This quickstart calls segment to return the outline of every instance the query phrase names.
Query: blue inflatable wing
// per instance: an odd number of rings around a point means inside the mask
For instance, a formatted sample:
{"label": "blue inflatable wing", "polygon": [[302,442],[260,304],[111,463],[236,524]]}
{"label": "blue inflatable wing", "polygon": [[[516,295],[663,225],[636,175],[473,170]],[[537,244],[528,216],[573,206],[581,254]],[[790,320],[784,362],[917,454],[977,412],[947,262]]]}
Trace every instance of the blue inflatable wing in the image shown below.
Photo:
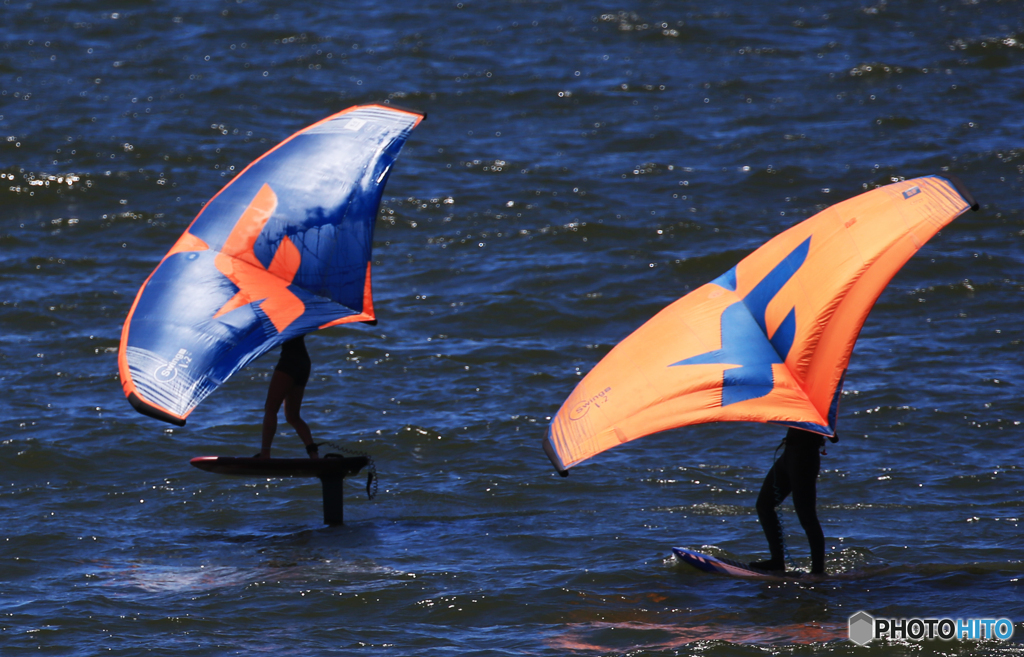
{"label": "blue inflatable wing", "polygon": [[374,223],[390,169],[412,129],[425,117],[421,114],[380,105],[352,107],[300,131],[257,159],[214,196],[143,284],[123,326],[119,354],[119,373],[127,399],[139,412],[180,426],[206,396],[249,362],[287,340],[321,328],[349,322],[374,322],[370,270]]}

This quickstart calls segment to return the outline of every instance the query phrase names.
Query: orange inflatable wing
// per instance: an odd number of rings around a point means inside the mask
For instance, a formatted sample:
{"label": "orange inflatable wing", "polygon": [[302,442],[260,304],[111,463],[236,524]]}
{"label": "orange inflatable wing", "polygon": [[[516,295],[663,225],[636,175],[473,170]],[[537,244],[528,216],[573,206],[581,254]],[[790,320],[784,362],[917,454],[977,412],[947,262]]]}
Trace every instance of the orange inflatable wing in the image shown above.
{"label": "orange inflatable wing", "polygon": [[774,237],[723,275],[673,303],[616,346],[577,386],[553,419],[543,448],[560,472],[614,446],[669,428],[714,421],[749,421],[777,423],[833,436],[842,382],[856,339],[875,301],[898,270],[935,233],[969,208],[978,209],[972,197],[958,181],[932,176],[892,184],[839,203]]}

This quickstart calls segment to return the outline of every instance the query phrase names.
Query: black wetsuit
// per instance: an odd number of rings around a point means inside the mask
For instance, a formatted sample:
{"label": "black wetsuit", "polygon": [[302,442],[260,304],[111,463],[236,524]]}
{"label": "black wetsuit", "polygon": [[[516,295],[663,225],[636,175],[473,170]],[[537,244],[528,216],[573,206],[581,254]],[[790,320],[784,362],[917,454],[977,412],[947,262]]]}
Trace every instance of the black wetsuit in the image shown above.
{"label": "black wetsuit", "polygon": [[282,344],[280,359],[274,369],[283,372],[291,377],[295,386],[300,387],[305,387],[311,372],[311,362],[304,343],[304,335],[287,341]]}
{"label": "black wetsuit", "polygon": [[765,478],[756,503],[757,514],[770,547],[771,560],[767,562],[757,562],[752,566],[769,570],[784,570],[785,562],[782,531],[775,508],[791,493],[794,506],[799,520],[808,538],[812,560],[812,573],[824,573],[824,535],[816,513],[816,482],[820,467],[819,449],[824,445],[824,436],[806,431],[790,428],[784,440],[785,446],[782,454],[776,461]]}

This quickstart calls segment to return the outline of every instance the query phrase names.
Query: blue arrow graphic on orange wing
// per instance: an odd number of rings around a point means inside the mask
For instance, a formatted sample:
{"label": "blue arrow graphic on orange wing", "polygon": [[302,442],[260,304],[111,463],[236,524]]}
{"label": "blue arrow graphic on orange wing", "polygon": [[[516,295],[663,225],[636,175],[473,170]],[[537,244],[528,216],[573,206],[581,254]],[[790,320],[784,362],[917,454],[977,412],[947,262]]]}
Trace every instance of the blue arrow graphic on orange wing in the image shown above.
{"label": "blue arrow graphic on orange wing", "polygon": [[[774,389],[773,364],[784,362],[792,346],[796,328],[795,308],[791,309],[769,340],[764,316],[768,305],[806,260],[811,240],[809,236],[777,265],[741,300],[727,307],[721,314],[721,348],[673,363],[669,366],[705,364],[720,364],[728,367],[723,371],[722,406],[765,396]],[[734,268],[713,282],[732,291],[736,286],[736,272]]]}

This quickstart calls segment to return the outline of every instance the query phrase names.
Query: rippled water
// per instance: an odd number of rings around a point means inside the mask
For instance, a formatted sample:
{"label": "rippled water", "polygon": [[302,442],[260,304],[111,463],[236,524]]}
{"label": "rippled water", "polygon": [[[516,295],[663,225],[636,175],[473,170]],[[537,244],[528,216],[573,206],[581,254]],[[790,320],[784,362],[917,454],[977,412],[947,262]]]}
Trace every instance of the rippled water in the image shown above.
{"label": "rippled water", "polygon": [[[1024,116],[1024,3],[1013,1],[839,3],[582,3],[528,2],[322,3],[3,0],[0,12],[0,275],[2,286],[0,489],[0,646],[4,655],[442,654],[595,655],[917,654],[915,645],[877,642],[861,649],[846,640],[847,617],[860,609],[882,617],[1009,617],[1018,625],[1012,642],[927,642],[925,653],[1002,655],[1019,652],[1024,631],[1022,380]],[[852,360],[840,414],[841,441],[824,458],[818,493],[831,580],[812,584],[756,584],[697,573],[669,558],[673,544],[746,560],[767,553],[752,504],[782,431],[755,424],[706,425],[652,436],[603,454],[559,479],[539,447],[548,419],[587,370],[619,340],[684,292],[721,274],[764,240],[824,207],[896,178],[947,173],[959,175],[982,204],[933,239],[894,280],[868,319]],[[115,360],[121,324],[138,287],[202,206],[236,172],[289,134],[349,105],[383,100],[429,112],[392,171],[377,228],[374,275],[379,326],[330,329],[307,340],[315,364],[304,410],[315,436],[371,452],[383,477],[379,497],[367,502],[359,480],[350,482],[344,527],[323,527],[317,481],[219,478],[188,466],[192,455],[253,453],[272,359],[259,360],[213,394],[180,430],[136,414],[122,397]],[[806,542],[787,504],[788,543],[798,564],[806,565]],[[280,456],[301,456],[300,441],[283,431],[274,446]]]}

